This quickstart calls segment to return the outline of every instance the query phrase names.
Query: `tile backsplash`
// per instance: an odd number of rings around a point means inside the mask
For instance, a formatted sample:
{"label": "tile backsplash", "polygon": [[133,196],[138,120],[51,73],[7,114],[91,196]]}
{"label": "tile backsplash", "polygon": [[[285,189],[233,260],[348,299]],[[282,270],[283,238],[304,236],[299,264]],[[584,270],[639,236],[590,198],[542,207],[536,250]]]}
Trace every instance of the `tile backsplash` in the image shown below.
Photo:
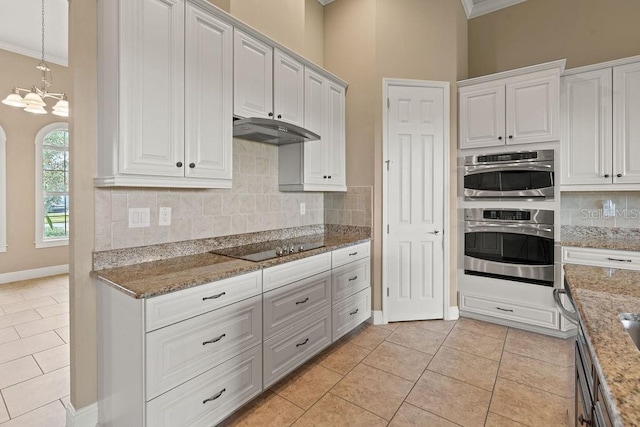
{"label": "tile backsplash", "polygon": [[347,188],[347,193],[325,193],[324,198],[324,217],[326,225],[327,224],[368,227],[372,227],[372,199],[373,187],[369,186],[352,186]]}
{"label": "tile backsplash", "polygon": [[[278,150],[276,146],[235,139],[234,143],[233,174],[233,188],[204,190],[193,189],[99,188],[95,189],[95,251],[126,248],[181,241],[309,225],[324,224],[326,196],[322,193],[282,193],[278,191]],[[128,208],[151,208],[151,226],[143,228],[128,228]],[[342,217],[362,224],[344,224],[349,225],[366,225],[362,216],[367,209],[359,209],[357,195],[354,208]],[[171,226],[158,226],[158,211],[160,207],[171,207]],[[300,205],[303,201],[306,205],[306,215],[300,215]]]}
{"label": "tile backsplash", "polygon": [[561,224],[573,226],[587,226],[611,228],[624,228],[635,229],[640,228],[640,191],[620,192],[563,192],[561,196]]}

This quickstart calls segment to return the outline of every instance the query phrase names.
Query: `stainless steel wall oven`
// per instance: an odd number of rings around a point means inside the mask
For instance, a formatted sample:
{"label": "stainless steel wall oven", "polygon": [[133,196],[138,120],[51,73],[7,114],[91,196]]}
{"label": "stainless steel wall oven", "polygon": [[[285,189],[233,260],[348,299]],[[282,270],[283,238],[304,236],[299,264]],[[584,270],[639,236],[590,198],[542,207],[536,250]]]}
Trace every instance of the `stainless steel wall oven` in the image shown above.
{"label": "stainless steel wall oven", "polygon": [[554,213],[550,210],[526,209],[465,209],[464,214],[465,223],[464,230],[464,274],[498,278],[547,286],[554,286]]}
{"label": "stainless steel wall oven", "polygon": [[464,195],[466,200],[489,199],[506,199],[521,198],[537,200],[553,199],[554,193],[554,150],[541,150],[467,156],[464,160]]}

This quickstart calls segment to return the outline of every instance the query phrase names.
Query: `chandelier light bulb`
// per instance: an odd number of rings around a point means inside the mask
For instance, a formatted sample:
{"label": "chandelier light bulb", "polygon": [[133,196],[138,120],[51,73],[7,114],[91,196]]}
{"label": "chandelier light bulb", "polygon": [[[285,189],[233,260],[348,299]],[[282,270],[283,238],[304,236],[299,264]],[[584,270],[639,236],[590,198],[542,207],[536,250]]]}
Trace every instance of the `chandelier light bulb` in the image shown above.
{"label": "chandelier light bulb", "polygon": [[47,111],[42,107],[44,106],[33,105],[29,105],[23,110],[34,114],[38,114],[42,115],[47,114]]}
{"label": "chandelier light bulb", "polygon": [[40,95],[39,95],[34,91],[31,92],[24,96],[24,102],[29,106],[37,106],[44,107],[46,104]]}
{"label": "chandelier light bulb", "polygon": [[27,105],[24,101],[22,97],[19,93],[12,93],[7,96],[2,102],[3,104],[15,107],[19,107],[23,108],[28,106]]}

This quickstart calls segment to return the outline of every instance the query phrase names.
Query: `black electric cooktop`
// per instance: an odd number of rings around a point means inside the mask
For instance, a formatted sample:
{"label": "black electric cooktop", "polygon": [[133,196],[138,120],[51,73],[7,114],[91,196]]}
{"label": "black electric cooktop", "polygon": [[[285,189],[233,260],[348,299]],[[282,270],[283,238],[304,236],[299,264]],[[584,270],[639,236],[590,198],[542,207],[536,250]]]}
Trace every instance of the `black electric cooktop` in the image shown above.
{"label": "black electric cooktop", "polygon": [[285,256],[296,253],[302,252],[313,249],[324,247],[325,245],[323,240],[304,241],[303,239],[298,240],[292,239],[287,240],[276,240],[247,245],[210,251],[212,253],[250,261],[257,262]]}

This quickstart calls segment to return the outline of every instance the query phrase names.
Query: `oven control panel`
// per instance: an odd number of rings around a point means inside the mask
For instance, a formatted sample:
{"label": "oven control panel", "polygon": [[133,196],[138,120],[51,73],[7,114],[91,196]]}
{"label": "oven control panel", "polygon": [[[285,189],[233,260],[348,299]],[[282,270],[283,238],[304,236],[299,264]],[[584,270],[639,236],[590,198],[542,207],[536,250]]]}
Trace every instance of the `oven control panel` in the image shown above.
{"label": "oven control panel", "polygon": [[531,221],[531,211],[513,210],[483,210],[483,219],[495,220],[512,221]]}

